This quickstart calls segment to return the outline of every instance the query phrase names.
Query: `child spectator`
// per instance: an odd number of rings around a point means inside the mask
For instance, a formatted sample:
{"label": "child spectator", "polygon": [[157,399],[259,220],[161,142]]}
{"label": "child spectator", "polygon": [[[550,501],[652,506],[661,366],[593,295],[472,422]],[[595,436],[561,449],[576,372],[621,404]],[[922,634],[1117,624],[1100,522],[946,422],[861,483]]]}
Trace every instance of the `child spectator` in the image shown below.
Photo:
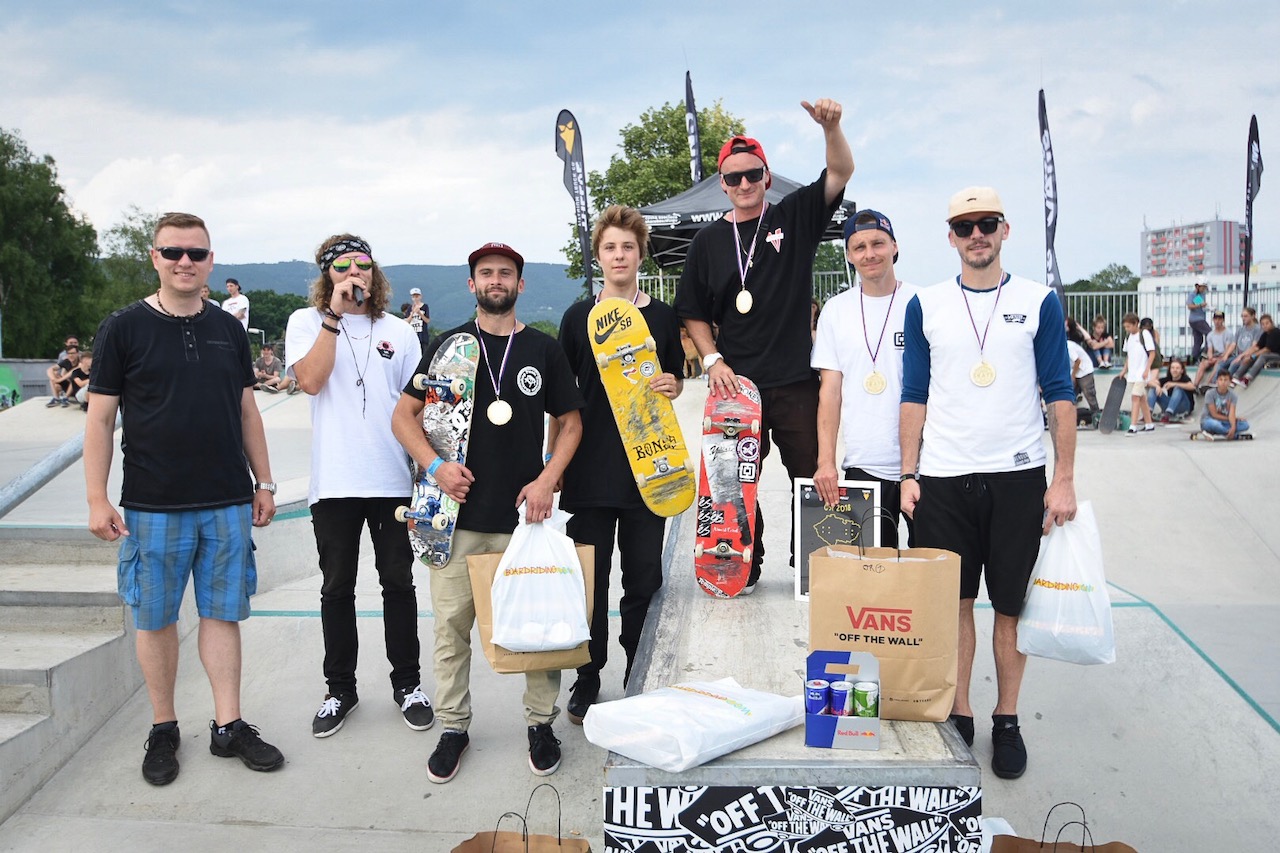
{"label": "child spectator", "polygon": [[1124,349],[1126,361],[1125,376],[1131,401],[1131,425],[1127,433],[1132,436],[1145,431],[1154,431],[1155,426],[1146,395],[1146,387],[1149,380],[1154,374],[1152,366],[1157,354],[1156,344],[1151,332],[1140,328],[1138,315],[1131,312],[1124,315],[1122,323],[1126,335]]}
{"label": "child spectator", "polygon": [[1089,346],[1096,367],[1109,370],[1112,366],[1112,357],[1115,346],[1115,339],[1107,328],[1106,319],[1102,314],[1098,314],[1093,320]]}
{"label": "child spectator", "polygon": [[78,364],[70,373],[68,377],[70,398],[80,404],[81,411],[87,411],[88,407],[90,374],[92,366],[92,351],[82,353]]}
{"label": "child spectator", "polygon": [[1231,441],[1250,429],[1248,422],[1237,418],[1237,396],[1231,387],[1231,377],[1225,373],[1219,373],[1216,378],[1216,387],[1207,392],[1205,399],[1205,409],[1201,419],[1201,428],[1204,435],[1209,438],[1224,437]]}
{"label": "child spectator", "polygon": [[1167,374],[1159,381],[1159,388],[1150,388],[1148,392],[1148,405],[1153,408],[1158,403],[1162,411],[1162,423],[1179,422],[1193,411],[1195,398],[1195,385],[1187,375],[1185,363],[1180,359],[1174,358],[1169,361]]}
{"label": "child spectator", "polygon": [[[1089,408],[1089,425],[1095,424],[1099,410],[1097,399],[1093,364],[1085,349],[1083,331],[1068,317],[1067,324],[1067,347],[1074,387],[1078,395],[1082,395]],[[1078,418],[1078,424],[1083,423]]]}

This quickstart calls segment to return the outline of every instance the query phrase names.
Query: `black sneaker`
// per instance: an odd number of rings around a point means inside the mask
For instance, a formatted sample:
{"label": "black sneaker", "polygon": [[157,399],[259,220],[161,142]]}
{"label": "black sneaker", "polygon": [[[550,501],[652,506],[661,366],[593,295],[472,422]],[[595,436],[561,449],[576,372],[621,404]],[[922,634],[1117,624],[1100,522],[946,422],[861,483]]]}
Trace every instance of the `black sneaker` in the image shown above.
{"label": "black sneaker", "polygon": [[469,735],[465,732],[445,730],[428,761],[428,777],[431,782],[441,784],[449,782],[456,776],[459,769],[461,756],[469,747]]}
{"label": "black sneaker", "polygon": [[46,408],[50,408],[59,406],[59,397],[51,397],[48,403],[46,403]]}
{"label": "black sneaker", "polygon": [[320,738],[327,737],[334,734],[342,728],[346,718],[358,705],[358,697],[350,694],[327,694],[320,708],[314,717],[312,727],[313,736]]}
{"label": "black sneaker", "polygon": [[1018,779],[1025,771],[1027,760],[1026,748],[1020,733],[1016,715],[993,715],[993,729],[992,733],[993,745],[992,769],[998,777],[1008,779]]}
{"label": "black sneaker", "polygon": [[145,745],[146,753],[142,765],[142,777],[150,784],[158,786],[169,784],[177,778],[180,768],[176,756],[181,738],[178,727],[176,723],[156,725],[152,727]]}
{"label": "black sneaker", "polygon": [[555,773],[560,765],[561,759],[560,741],[554,735],[551,724],[547,723],[528,727],[529,745],[529,765],[532,772],[539,776],[547,776]]}
{"label": "black sneaker", "polygon": [[951,714],[948,719],[954,726],[966,745],[972,747],[974,739],[974,718],[971,716],[964,716],[955,714]]}
{"label": "black sneaker", "polygon": [[284,763],[284,758],[280,750],[262,740],[256,727],[248,724],[242,720],[237,720],[225,727],[219,728],[214,720],[210,720],[211,735],[210,753],[219,757],[238,757],[250,769],[263,772],[275,770]]}
{"label": "black sneaker", "polygon": [[399,688],[394,691],[394,697],[401,710],[404,719],[407,726],[416,731],[430,730],[434,723],[434,712],[428,698],[419,685],[411,689],[405,688]]}
{"label": "black sneaker", "polygon": [[579,675],[571,690],[571,694],[567,707],[567,711],[570,721],[576,725],[582,725],[583,720],[589,709],[597,700],[601,684],[598,672],[584,675]]}

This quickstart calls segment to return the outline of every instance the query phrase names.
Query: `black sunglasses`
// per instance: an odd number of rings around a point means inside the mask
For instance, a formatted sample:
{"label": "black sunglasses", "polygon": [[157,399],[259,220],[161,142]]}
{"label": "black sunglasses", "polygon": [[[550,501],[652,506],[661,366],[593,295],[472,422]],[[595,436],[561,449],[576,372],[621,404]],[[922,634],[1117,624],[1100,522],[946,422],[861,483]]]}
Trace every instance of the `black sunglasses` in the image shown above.
{"label": "black sunglasses", "polygon": [[726,173],[721,176],[727,185],[731,187],[736,187],[740,185],[744,178],[753,184],[759,183],[763,180],[765,169],[762,167],[743,171]]}
{"label": "black sunglasses", "polygon": [[996,216],[983,218],[977,221],[959,220],[950,223],[950,227],[957,237],[964,238],[970,237],[976,225],[982,235],[992,235],[1003,221],[1003,217]]}
{"label": "black sunglasses", "polygon": [[192,262],[197,263],[204,262],[209,256],[212,250],[203,248],[165,247],[157,247],[156,251],[166,260],[171,261],[180,261],[184,254],[188,256]]}

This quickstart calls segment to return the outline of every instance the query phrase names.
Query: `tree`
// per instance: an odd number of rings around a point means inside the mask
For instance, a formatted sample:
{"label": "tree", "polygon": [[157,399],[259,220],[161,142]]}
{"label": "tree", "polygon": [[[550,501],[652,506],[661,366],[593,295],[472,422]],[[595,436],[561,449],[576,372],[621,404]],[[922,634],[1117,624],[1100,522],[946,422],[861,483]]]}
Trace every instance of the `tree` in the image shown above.
{"label": "tree", "polygon": [[[643,112],[638,123],[625,125],[621,131],[620,153],[612,156],[608,167],[604,172],[590,171],[587,177],[588,194],[596,215],[612,204],[642,207],[665,199],[692,187],[687,128],[683,103],[661,105]],[[731,136],[745,132],[743,122],[732,115],[717,101],[713,106],[698,110],[702,167],[704,175],[716,174],[716,157],[724,142]],[[572,279],[585,277],[575,226],[571,224],[571,235],[563,250],[568,261],[567,276]],[[647,258],[642,273],[656,273],[656,267]]]}
{"label": "tree", "polygon": [[160,217],[158,213],[144,211],[132,204],[125,212],[121,221],[114,225],[104,233],[102,241],[104,254],[101,265],[103,276],[101,285],[88,301],[93,314],[99,321],[115,310],[154,292],[158,286],[158,276],[151,262],[149,252],[153,239],[154,228]]}
{"label": "tree", "polygon": [[1127,266],[1113,263],[1096,273],[1088,279],[1082,279],[1064,287],[1064,292],[1097,292],[1108,291],[1119,292],[1136,291],[1140,280]]}
{"label": "tree", "polygon": [[50,156],[35,157],[18,134],[0,128],[0,317],[3,321],[1,344],[9,357],[30,358],[49,357],[60,349],[65,334],[86,332],[92,317],[81,296],[99,286],[101,273],[96,263],[97,235],[91,224],[70,209],[58,180],[55,163]]}
{"label": "tree", "polygon": [[[263,330],[265,341],[271,342],[283,339],[286,326],[290,315],[296,310],[306,307],[309,303],[307,298],[296,294],[283,294],[268,289],[244,292],[250,303],[250,321],[253,327]],[[257,337],[253,336],[254,342],[257,343]]]}

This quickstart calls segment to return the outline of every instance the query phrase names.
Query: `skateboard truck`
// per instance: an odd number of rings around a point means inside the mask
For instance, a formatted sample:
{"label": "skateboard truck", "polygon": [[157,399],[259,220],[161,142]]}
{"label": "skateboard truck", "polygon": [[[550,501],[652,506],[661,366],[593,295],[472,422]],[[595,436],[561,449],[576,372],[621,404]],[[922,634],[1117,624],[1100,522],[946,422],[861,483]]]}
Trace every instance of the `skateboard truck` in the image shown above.
{"label": "skateboard truck", "polygon": [[708,416],[703,418],[703,433],[708,432],[716,428],[732,439],[743,432],[749,432],[753,435],[760,435],[760,421],[756,418],[748,423],[732,417],[721,420],[714,420]]}
{"label": "skateboard truck", "polygon": [[751,563],[752,549],[748,546],[739,551],[734,549],[729,541],[721,540],[709,550],[705,550],[700,542],[694,545],[694,559],[702,558],[704,554],[721,559],[727,559],[733,557],[739,557],[744,562]]}
{"label": "skateboard truck", "polygon": [[656,352],[656,343],[653,337],[647,336],[642,345],[625,345],[619,348],[615,353],[597,353],[596,358],[597,366],[602,369],[607,368],[611,361],[621,359],[625,365],[634,361],[635,353],[643,351]]}
{"label": "skateboard truck", "polygon": [[432,388],[443,390],[447,389],[455,398],[461,397],[465,390],[466,384],[462,378],[455,378],[451,380],[434,380],[423,374],[416,374],[412,380],[412,385],[416,390],[423,391]]}
{"label": "skateboard truck", "polygon": [[665,456],[653,460],[655,472],[651,474],[636,474],[636,480],[637,486],[642,489],[648,484],[656,481],[688,472],[693,473],[694,469],[691,461],[686,460],[679,465],[672,465]]}

